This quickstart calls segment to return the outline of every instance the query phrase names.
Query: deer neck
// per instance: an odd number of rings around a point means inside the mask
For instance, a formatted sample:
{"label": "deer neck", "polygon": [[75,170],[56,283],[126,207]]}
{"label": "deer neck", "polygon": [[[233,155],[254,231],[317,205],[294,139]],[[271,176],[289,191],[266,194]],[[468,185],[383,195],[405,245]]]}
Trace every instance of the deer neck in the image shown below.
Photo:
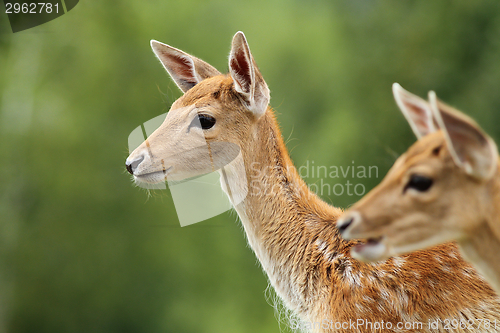
{"label": "deer neck", "polygon": [[[240,191],[246,184],[248,192],[244,199],[234,206],[241,220],[250,245],[267,274],[272,285],[288,306],[299,313],[304,313],[303,309],[308,307],[304,289],[303,273],[306,269],[307,262],[304,257],[311,245],[311,233],[314,233],[315,224],[328,219],[332,227],[334,218],[340,214],[340,210],[326,204],[311,191],[300,177],[288,154],[273,114],[269,110],[260,120],[255,133],[251,133],[246,140],[247,144],[241,147],[244,164],[245,175],[230,166],[226,168],[226,183]],[[232,192],[229,196],[238,197],[240,194]]]}
{"label": "deer neck", "polygon": [[470,261],[486,279],[497,292],[500,292],[500,262],[498,259],[498,255],[500,252],[500,240],[495,237],[488,223],[483,223],[476,229],[474,234],[465,240],[458,242],[460,249],[466,260]]}
{"label": "deer neck", "polygon": [[492,189],[490,190],[491,196],[493,199],[491,203],[491,212],[487,222],[492,230],[496,238],[500,240],[500,158],[497,163],[498,163],[498,167],[495,175],[492,182]]}
{"label": "deer neck", "polygon": [[488,197],[492,197],[492,201],[488,203],[484,220],[474,232],[466,240],[459,242],[461,250],[466,258],[475,265],[479,272],[483,275],[496,291],[500,293],[500,262],[498,255],[500,252],[500,172],[497,170],[497,175],[490,184],[489,193]]}

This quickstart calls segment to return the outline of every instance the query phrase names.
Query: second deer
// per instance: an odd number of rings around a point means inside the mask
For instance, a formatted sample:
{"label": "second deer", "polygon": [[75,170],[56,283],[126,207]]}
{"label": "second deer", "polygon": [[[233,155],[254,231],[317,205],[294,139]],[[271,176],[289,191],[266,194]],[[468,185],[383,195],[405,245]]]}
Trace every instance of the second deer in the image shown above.
{"label": "second deer", "polygon": [[429,103],[405,90],[395,83],[393,89],[395,99],[419,140],[400,157],[382,182],[349,210],[338,222],[338,227],[345,239],[368,238],[369,242],[352,248],[352,255],[364,261],[375,261],[425,248],[449,241],[457,241],[462,254],[481,272],[496,290],[500,292],[500,176],[497,147],[494,142],[472,119],[438,100],[434,92],[429,92]]}

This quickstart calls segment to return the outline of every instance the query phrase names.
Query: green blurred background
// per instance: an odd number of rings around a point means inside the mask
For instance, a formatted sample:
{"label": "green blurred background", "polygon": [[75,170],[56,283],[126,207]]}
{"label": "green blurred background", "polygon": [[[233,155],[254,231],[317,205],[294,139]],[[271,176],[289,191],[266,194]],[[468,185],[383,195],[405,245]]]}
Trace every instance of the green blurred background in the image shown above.
{"label": "green blurred background", "polygon": [[[338,166],[378,166],[379,178],[357,179],[305,178],[309,184],[363,183],[367,191],[377,184],[398,156],[416,140],[392,98],[391,83],[398,82],[407,89],[422,96],[434,89],[440,98],[472,116],[496,141],[500,143],[500,1],[447,1],[367,1],[285,0],[247,1],[98,1],[86,0],[65,15],[39,27],[12,34],[5,12],[0,15],[0,332],[22,333],[93,332],[182,332],[231,333],[278,332],[281,326],[271,305],[273,296],[266,296],[267,280],[248,245],[235,213],[228,212],[204,222],[180,228],[169,191],[148,192],[134,186],[124,168],[129,133],[140,124],[165,112],[180,93],[152,53],[148,40],[156,39],[192,53],[225,72],[231,39],[236,31],[244,30],[256,60],[272,92],[271,104],[275,109],[295,165]],[[324,200],[345,208],[361,197],[321,193]]]}

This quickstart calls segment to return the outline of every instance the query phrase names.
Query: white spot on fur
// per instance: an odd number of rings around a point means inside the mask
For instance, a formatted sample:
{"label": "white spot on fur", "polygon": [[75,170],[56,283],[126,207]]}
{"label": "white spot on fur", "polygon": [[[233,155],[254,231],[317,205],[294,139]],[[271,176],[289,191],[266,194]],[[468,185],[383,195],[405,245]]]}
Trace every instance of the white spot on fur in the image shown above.
{"label": "white spot on fur", "polygon": [[373,275],[369,275],[368,274],[367,279],[370,284],[375,284],[377,281]]}
{"label": "white spot on fur", "polygon": [[408,307],[408,305],[409,301],[408,296],[405,292],[400,292],[402,293],[398,293],[398,297],[401,304],[403,308],[404,309]]}
{"label": "white spot on fur", "polygon": [[369,312],[367,308],[366,308],[362,305],[358,303],[356,303],[355,306],[358,312],[359,317],[360,316],[364,316],[363,315]]}
{"label": "white spot on fur", "polygon": [[440,256],[439,255],[435,255],[434,258],[438,263],[442,263],[442,260]]}
{"label": "white spot on fur", "polygon": [[441,270],[446,273],[452,273],[452,272],[451,268],[447,265],[443,265],[442,267],[441,265]]}
{"label": "white spot on fur", "polygon": [[317,239],[315,243],[318,248],[318,250],[324,254],[326,257],[328,253],[328,251],[327,253],[328,245],[328,244],[320,239]]}
{"label": "white spot on fur", "polygon": [[347,281],[351,286],[355,286],[360,287],[362,286],[361,280],[362,276],[362,273],[358,271],[353,271],[352,265],[348,264],[345,269],[344,272],[344,276]]}
{"label": "white spot on fur", "polygon": [[407,261],[403,258],[399,257],[394,257],[393,260],[393,262],[396,268],[401,268],[406,262]]}
{"label": "white spot on fur", "polygon": [[372,302],[371,303],[375,302],[375,299],[373,297],[366,295],[364,295],[362,296],[363,300],[364,300],[368,302]]}
{"label": "white spot on fur", "polygon": [[380,294],[381,298],[385,300],[386,301],[391,301],[391,297],[389,291],[386,289],[382,289],[381,291],[380,289]]}

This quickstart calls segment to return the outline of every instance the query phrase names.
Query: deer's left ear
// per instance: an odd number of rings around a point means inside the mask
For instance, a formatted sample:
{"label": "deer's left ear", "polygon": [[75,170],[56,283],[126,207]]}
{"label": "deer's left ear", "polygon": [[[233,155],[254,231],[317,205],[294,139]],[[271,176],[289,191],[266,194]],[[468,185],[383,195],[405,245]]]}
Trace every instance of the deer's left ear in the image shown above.
{"label": "deer's left ear", "polygon": [[434,121],[429,103],[421,98],[405,90],[398,83],[394,83],[392,87],[395,100],[401,111],[407,120],[418,139],[425,136],[430,133],[437,131],[436,125]]}
{"label": "deer's left ear", "polygon": [[241,95],[246,103],[249,110],[259,117],[265,113],[270,99],[270,92],[268,87],[256,65],[251,53],[247,42],[245,36],[242,32],[237,32],[233,38],[232,47],[229,58],[229,64],[230,74],[234,81],[235,90]]}
{"label": "deer's left ear", "polygon": [[219,71],[207,63],[178,49],[154,40],[151,40],[151,46],[153,51],[179,88],[185,93],[190,89],[203,80],[220,74]]}
{"label": "deer's left ear", "polygon": [[432,90],[429,94],[429,99],[434,116],[447,141],[448,147],[455,163],[469,175],[480,180],[487,180],[493,177],[497,168],[498,160],[498,151],[495,143],[477,124],[474,120],[438,100],[435,93]]}

